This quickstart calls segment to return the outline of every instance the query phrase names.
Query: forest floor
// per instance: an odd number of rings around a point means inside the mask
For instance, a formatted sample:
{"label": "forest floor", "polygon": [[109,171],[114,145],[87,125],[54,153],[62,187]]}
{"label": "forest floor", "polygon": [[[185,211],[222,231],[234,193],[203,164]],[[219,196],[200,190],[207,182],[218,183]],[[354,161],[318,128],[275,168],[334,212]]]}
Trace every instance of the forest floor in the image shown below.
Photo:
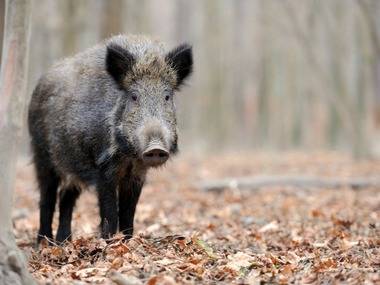
{"label": "forest floor", "polygon": [[[73,218],[73,242],[62,247],[58,246],[42,247],[38,250],[33,249],[38,225],[38,193],[31,165],[26,162],[19,163],[13,218],[17,243],[26,252],[29,262],[29,270],[41,284],[169,284],[229,283],[241,284],[280,283],[317,284],[321,283],[380,284],[380,188],[348,189],[315,189],[284,187],[278,186],[252,190],[227,189],[219,192],[204,192],[197,186],[199,182],[214,178],[285,174],[340,178],[380,176],[380,160],[355,162],[341,153],[305,153],[272,154],[264,153],[235,154],[201,157],[180,156],[169,163],[168,167],[148,173],[149,178],[138,206],[135,223],[135,236],[125,244],[117,235],[109,244],[97,237],[98,212],[95,194],[90,192],[83,193],[78,202]],[[58,224],[55,216],[54,227]]]}

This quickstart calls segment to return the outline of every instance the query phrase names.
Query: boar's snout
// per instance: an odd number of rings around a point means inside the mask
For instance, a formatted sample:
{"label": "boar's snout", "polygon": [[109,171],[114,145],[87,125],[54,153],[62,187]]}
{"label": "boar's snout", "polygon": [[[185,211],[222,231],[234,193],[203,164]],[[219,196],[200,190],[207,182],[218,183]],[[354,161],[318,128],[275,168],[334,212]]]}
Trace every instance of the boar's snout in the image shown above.
{"label": "boar's snout", "polygon": [[161,123],[163,121],[156,118],[146,119],[137,133],[139,144],[139,148],[141,151],[141,157],[144,164],[149,167],[155,167],[159,166],[163,164],[169,159],[170,151],[171,144],[170,143],[171,139],[170,132],[165,124]]}
{"label": "boar's snout", "polygon": [[154,166],[159,166],[163,164],[168,160],[169,156],[169,152],[163,146],[158,143],[153,143],[149,145],[149,146],[143,153],[142,157],[144,162],[146,165],[156,167]]}

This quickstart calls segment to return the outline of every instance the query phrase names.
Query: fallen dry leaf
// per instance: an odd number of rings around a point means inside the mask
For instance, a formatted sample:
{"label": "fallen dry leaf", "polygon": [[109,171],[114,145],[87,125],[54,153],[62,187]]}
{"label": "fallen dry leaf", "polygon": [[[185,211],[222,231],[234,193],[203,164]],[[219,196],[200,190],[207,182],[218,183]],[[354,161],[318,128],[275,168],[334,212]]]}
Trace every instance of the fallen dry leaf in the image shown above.
{"label": "fallen dry leaf", "polygon": [[226,266],[229,268],[238,272],[243,268],[246,268],[250,266],[254,259],[253,257],[247,254],[240,252],[237,253],[232,255],[229,255],[228,258],[228,262]]}

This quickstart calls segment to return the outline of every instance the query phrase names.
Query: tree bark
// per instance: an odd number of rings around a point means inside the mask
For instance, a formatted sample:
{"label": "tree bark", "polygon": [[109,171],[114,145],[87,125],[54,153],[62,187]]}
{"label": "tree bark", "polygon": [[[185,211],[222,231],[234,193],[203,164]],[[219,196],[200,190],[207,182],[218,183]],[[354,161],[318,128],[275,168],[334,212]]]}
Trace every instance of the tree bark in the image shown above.
{"label": "tree bark", "polygon": [[[5,1],[0,1],[0,47],[2,46],[3,42],[4,23],[5,9]],[[1,57],[0,59],[0,65],[1,63]]]}
{"label": "tree bark", "polygon": [[25,108],[27,99],[26,92],[26,82],[29,34],[30,10],[30,0],[6,0],[5,23],[0,80],[0,182],[0,284],[34,284],[34,283],[26,268],[24,256],[16,246],[12,230],[11,216],[13,192],[18,145],[21,135]]}

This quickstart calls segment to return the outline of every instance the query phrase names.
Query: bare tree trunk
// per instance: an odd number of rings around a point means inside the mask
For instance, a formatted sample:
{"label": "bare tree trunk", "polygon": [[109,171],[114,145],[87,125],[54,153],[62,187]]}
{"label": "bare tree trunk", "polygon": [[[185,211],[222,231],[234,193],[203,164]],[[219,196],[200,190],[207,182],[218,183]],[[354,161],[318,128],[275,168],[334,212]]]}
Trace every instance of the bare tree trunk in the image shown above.
{"label": "bare tree trunk", "polygon": [[[0,1],[0,47],[1,47],[3,42],[4,24],[5,5],[5,1]],[[1,63],[1,57],[0,59],[0,65]]]}
{"label": "bare tree trunk", "polygon": [[32,284],[34,283],[26,268],[23,255],[16,246],[12,231],[11,214],[12,206],[13,191],[18,142],[21,136],[23,121],[23,115],[27,99],[26,94],[27,57],[28,53],[30,8],[30,0],[6,0],[5,24],[0,82],[0,185],[0,284]]}
{"label": "bare tree trunk", "polygon": [[100,34],[101,34],[101,38],[106,38],[111,36],[116,35],[122,32],[123,5],[123,1],[119,0],[113,0],[109,1],[105,1],[101,4],[103,4],[104,11],[102,14],[103,25],[102,23]]}

